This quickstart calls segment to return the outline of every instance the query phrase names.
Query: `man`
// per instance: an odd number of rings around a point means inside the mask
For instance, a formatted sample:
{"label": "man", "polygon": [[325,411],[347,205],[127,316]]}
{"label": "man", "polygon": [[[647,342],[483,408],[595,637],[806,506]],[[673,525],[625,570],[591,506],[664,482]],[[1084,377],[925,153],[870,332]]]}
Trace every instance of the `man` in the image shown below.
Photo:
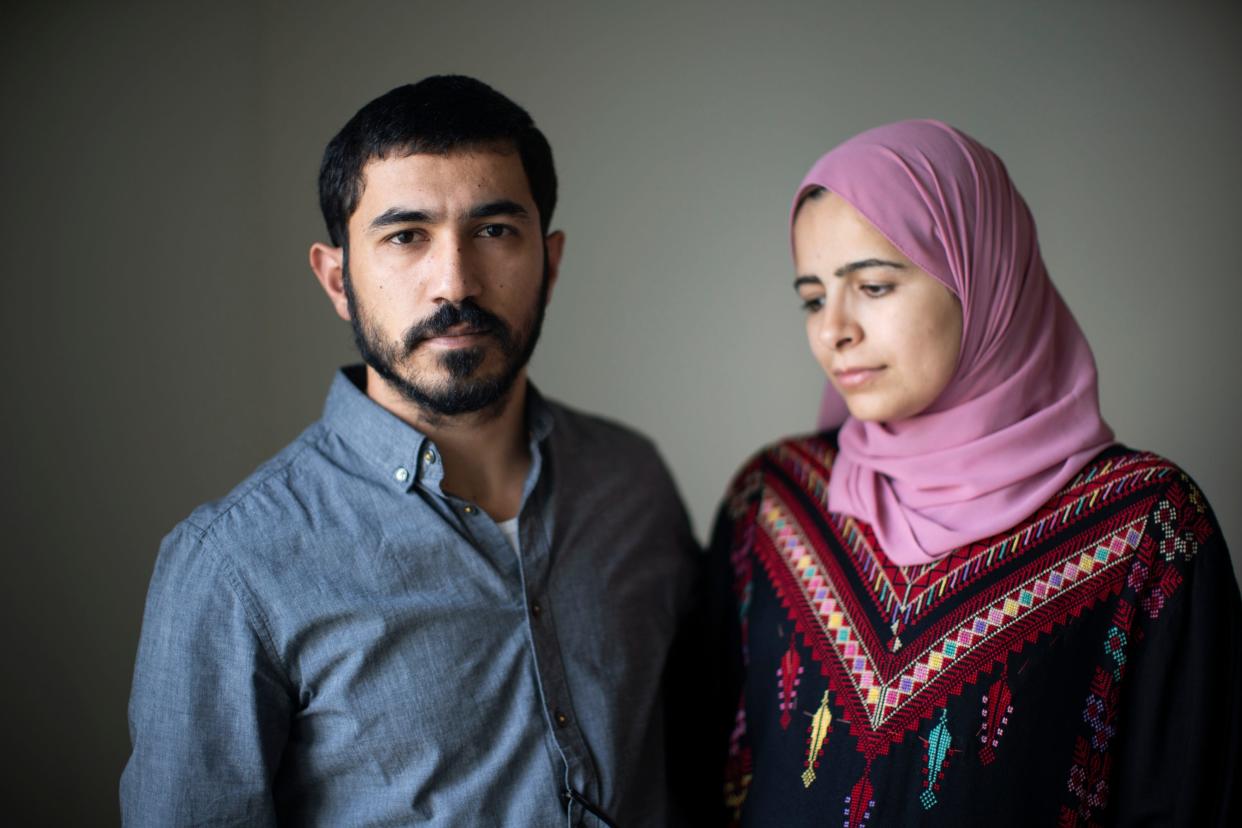
{"label": "man", "polygon": [[695,547],[671,479],[650,443],[632,432],[542,399],[525,374],[558,273],[565,236],[548,230],[557,192],[550,148],[525,111],[484,84],[465,77],[433,77],[383,95],[360,110],[328,145],[320,174],[320,201],[332,243],[311,246],[310,265],[338,314],[350,323],[365,365],[344,369],[333,381],[322,418],[223,500],[198,508],[164,540],[150,587],[129,710],[133,752],[120,783],[126,824],[493,825],[662,825],[670,822],[662,685],[674,630],[687,610]]}

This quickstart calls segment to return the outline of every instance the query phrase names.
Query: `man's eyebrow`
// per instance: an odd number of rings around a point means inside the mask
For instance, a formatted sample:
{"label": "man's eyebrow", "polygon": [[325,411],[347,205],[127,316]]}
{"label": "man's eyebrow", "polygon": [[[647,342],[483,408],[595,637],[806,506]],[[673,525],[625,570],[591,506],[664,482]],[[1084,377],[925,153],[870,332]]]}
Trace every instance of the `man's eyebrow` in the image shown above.
{"label": "man's eyebrow", "polygon": [[387,210],[372,220],[369,226],[370,229],[379,229],[396,224],[417,223],[431,223],[435,218],[434,214],[421,210],[414,210],[394,207]]}
{"label": "man's eyebrow", "polygon": [[[398,224],[437,223],[441,214],[431,211],[393,207],[382,213],[370,222],[369,229],[376,230]],[[529,216],[528,211],[519,203],[506,199],[499,199],[474,206],[468,210],[464,217],[470,219],[486,218],[498,216],[512,216],[518,218],[525,218]]]}
{"label": "man's eyebrow", "polygon": [[818,276],[805,275],[801,275],[794,280],[793,287],[796,291],[801,286],[806,284],[813,285],[822,285],[822,281]]}
{"label": "man's eyebrow", "polygon": [[501,199],[486,203],[473,207],[466,216],[473,219],[500,216],[510,216],[524,218],[529,215],[527,210],[519,204],[513,201],[505,199]]}
{"label": "man's eyebrow", "polygon": [[872,259],[867,259],[849,263],[839,268],[834,272],[834,276],[838,277],[842,277],[859,270],[878,267],[887,267],[897,269],[905,269],[905,265],[901,263],[886,260]]}

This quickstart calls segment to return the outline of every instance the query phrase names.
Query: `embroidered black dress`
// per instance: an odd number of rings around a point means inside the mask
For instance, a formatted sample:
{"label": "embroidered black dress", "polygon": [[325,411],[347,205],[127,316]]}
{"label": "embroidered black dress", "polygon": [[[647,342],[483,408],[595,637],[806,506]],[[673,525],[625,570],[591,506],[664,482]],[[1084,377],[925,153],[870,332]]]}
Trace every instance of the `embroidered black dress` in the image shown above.
{"label": "embroidered black dress", "polygon": [[824,509],[835,446],[832,435],[789,440],[763,452],[743,468],[726,495],[710,552],[715,618],[725,666],[718,678],[725,705],[738,711],[728,744],[725,797],[732,820],[758,826],[1045,825],[1212,825],[1232,823],[1238,815],[1242,605],[1222,535],[1202,494],[1180,469],[1155,455],[1115,447],[1105,451],[1025,523],[926,565],[900,568],[886,561],[869,526]]}

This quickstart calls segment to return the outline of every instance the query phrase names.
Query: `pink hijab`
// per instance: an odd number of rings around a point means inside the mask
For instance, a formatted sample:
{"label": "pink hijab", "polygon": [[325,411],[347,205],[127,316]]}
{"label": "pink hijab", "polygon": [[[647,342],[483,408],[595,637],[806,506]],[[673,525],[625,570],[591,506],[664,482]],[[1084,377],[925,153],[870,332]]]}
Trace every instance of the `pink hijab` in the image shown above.
{"label": "pink hijab", "polygon": [[[890,561],[903,566],[930,562],[952,550],[1013,527],[1032,514],[1114,439],[1099,412],[1096,367],[1086,339],[1048,276],[1039,249],[1033,218],[998,157],[973,139],[942,122],[923,120],[896,123],[865,131],[837,147],[816,162],[800,185],[795,207],[806,189],[819,185],[844,198],[914,263],[947,286],[962,302],[964,320],[961,351],[954,376],[931,407],[908,419],[883,424],[845,417],[828,493],[828,507],[870,523]],[[841,400],[830,387],[821,414],[821,426],[840,423]]]}

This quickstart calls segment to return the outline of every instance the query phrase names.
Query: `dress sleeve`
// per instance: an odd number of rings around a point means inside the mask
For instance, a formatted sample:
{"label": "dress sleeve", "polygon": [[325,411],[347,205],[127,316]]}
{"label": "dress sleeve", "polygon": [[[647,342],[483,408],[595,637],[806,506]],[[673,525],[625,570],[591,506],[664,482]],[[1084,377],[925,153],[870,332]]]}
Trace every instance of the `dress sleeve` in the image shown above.
{"label": "dress sleeve", "polygon": [[1149,519],[1150,564],[1134,611],[1139,615],[1134,629],[1143,637],[1134,643],[1125,694],[1120,702],[1114,792],[1116,825],[1237,825],[1240,818],[1242,722],[1242,603],[1224,538],[1210,509],[1194,484],[1184,477],[1170,488]]}
{"label": "dress sleeve", "polygon": [[123,823],[128,826],[233,825],[261,826],[276,824],[271,784],[285,744],[294,704],[286,677],[278,667],[264,626],[229,562],[208,544],[198,529],[184,523],[164,539],[148,593],[129,706],[129,723],[132,752],[122,776],[120,794]]}
{"label": "dress sleeve", "polygon": [[744,698],[746,679],[746,609],[750,588],[750,551],[746,542],[749,510],[739,508],[738,498],[727,498],[717,517],[708,551],[705,584],[710,629],[705,638],[713,647],[712,715],[715,726],[713,732],[719,778],[724,786],[716,788],[723,805],[723,824],[737,824],[749,787],[752,769],[750,744],[746,726]]}

